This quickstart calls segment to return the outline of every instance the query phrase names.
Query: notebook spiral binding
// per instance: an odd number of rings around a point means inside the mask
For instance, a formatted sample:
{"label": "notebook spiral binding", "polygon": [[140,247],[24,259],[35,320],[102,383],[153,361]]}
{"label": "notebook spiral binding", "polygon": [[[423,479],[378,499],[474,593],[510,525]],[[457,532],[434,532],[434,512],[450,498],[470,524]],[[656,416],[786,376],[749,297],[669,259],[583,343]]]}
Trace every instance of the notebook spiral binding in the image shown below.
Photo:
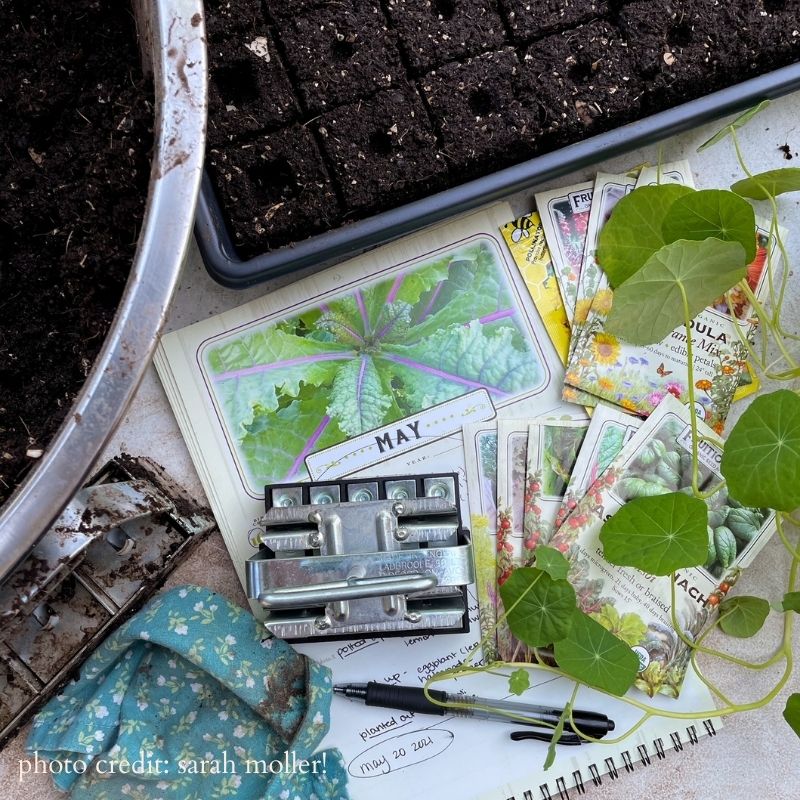
{"label": "notebook spiral binding", "polygon": [[[645,743],[636,746],[635,762],[629,750],[621,751],[620,756],[623,762],[620,764],[610,757],[604,759],[602,769],[596,763],[588,765],[588,778],[594,786],[602,785],[601,769],[612,780],[618,779],[623,768],[626,773],[634,772],[637,760],[639,766],[650,766],[654,757],[659,761],[666,759],[666,752],[663,741],[660,737],[653,740],[651,753]],[[549,782],[539,785],[540,798],[535,796],[532,790],[526,790],[521,797],[511,796],[506,800],[571,800],[565,777],[561,776],[555,779],[555,794],[551,792]],[[684,750],[684,744],[697,744],[699,739],[695,725],[691,725],[686,728],[685,741],[679,731],[672,732],[670,736],[673,751],[678,752]],[[572,782],[578,796],[586,793],[586,785],[581,769],[572,772]],[[703,725],[706,734],[710,736],[717,735],[712,719],[705,719]]]}

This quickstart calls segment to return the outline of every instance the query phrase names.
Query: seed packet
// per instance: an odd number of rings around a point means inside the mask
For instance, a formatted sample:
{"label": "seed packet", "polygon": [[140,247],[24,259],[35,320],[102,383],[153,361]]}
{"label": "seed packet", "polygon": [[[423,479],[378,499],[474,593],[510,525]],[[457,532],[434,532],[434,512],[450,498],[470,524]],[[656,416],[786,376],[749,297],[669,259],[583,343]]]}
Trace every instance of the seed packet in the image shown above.
{"label": "seed packet", "polygon": [[595,409],[576,460],[560,506],[553,524],[554,531],[559,529],[568,515],[572,511],[591,485],[602,475],[624,446],[644,422],[641,418],[601,402]]}
{"label": "seed packet", "polygon": [[535,548],[548,543],[555,529],[554,524],[589,424],[586,420],[534,420],[529,427],[523,524],[524,531],[522,561],[523,565],[531,565],[535,559]]}
{"label": "seed packet", "polygon": [[536,194],[535,200],[553,262],[555,274],[563,300],[568,321],[572,324],[576,303],[578,283],[583,256],[589,215],[592,199],[594,182],[591,181]]}
{"label": "seed packet", "polygon": [[469,498],[471,531],[475,568],[475,578],[479,609],[479,621],[481,637],[483,641],[483,656],[487,662],[497,659],[495,628],[498,601],[495,563],[497,523],[497,424],[492,422],[465,425],[463,429],[467,483]]}
{"label": "seed packet", "polygon": [[[674,398],[667,395],[580,500],[551,540],[551,545],[568,554],[571,564],[569,578],[575,589],[580,607],[630,646],[641,660],[636,686],[651,696],[661,693],[677,698],[691,653],[675,632],[672,622],[672,594],[674,589],[676,618],[686,637],[694,640],[712,619],[716,604],[773,533],[775,516],[770,509],[743,508],[722,489],[708,500],[708,559],[702,567],[681,569],[672,578],[649,575],[633,568],[613,566],[605,560],[599,535],[605,520],[612,516],[630,499],[678,491],[691,493],[692,466],[690,410]],[[722,440],[699,421],[699,435],[704,439],[699,451],[699,484],[705,490],[719,483]]]}
{"label": "seed packet", "polygon": [[566,364],[570,335],[570,326],[554,269],[553,263],[545,237],[541,218],[536,211],[506,223],[500,230],[524,281],[542,321],[562,363]]}
{"label": "seed packet", "polygon": [[[636,181],[636,170],[630,173],[624,174],[598,173],[595,179],[577,290],[572,334],[567,364],[572,368],[573,354],[580,348],[586,334],[586,324],[591,307],[597,302],[601,308],[608,296],[608,286],[603,272],[596,260],[596,249],[600,230],[609,217],[617,202],[634,188]],[[597,398],[590,392],[577,387],[574,381],[566,381],[562,398],[571,402],[579,402],[588,407],[597,405]]]}
{"label": "seed packet", "polygon": [[[646,346],[629,345],[603,328],[610,306],[606,308],[594,307],[587,331],[572,356],[565,378],[570,385],[644,416],[649,415],[667,393],[688,403],[688,368],[687,333],[682,324],[659,343]],[[750,308],[740,290],[734,289],[734,315],[728,313],[724,297],[701,312],[691,323],[694,364],[695,413],[715,431],[721,432],[742,373],[746,368],[746,349],[739,336],[752,338],[758,321],[750,315]],[[765,288],[767,248],[772,248],[773,265],[779,257],[774,239],[770,242],[767,229],[759,225],[757,232],[757,256],[748,269],[748,282],[755,295],[761,297]]]}
{"label": "seed packet", "polygon": [[664,164],[644,166],[639,173],[636,183],[636,188],[647,185],[657,185],[667,183],[674,183],[694,187],[694,181],[688,160],[680,160]]}
{"label": "seed packet", "polygon": [[[525,482],[528,435],[528,420],[509,420],[498,420],[497,445],[497,523],[496,546],[496,581],[498,589],[510,576],[513,570],[522,564],[522,544],[524,533]],[[497,625],[496,633],[498,653],[503,660],[519,658],[524,647],[513,637],[506,623],[502,622]],[[502,612],[502,602],[498,596],[497,605],[499,617]]]}

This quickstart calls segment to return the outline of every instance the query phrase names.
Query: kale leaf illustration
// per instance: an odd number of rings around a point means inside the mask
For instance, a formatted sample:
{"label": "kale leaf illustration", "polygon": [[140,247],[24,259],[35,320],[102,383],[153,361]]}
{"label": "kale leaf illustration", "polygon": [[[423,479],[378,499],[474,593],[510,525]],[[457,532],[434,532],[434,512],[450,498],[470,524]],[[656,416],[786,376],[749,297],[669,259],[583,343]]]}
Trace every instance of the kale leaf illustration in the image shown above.
{"label": "kale leaf illustration", "polygon": [[257,488],[266,483],[305,477],[305,457],[314,452],[477,389],[486,389],[495,403],[535,387],[541,379],[540,365],[521,320],[492,244],[484,241],[461,248],[416,269],[336,297],[277,324],[249,330],[212,347],[205,356],[213,387],[239,454]]}

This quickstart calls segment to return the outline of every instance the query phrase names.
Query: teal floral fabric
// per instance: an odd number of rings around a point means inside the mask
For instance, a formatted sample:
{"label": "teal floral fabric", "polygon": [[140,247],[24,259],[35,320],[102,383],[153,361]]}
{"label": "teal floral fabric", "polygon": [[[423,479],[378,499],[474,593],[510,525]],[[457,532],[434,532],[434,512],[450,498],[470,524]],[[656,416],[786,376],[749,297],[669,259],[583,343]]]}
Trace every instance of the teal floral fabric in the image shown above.
{"label": "teal floral fabric", "polygon": [[43,759],[50,759],[54,783],[77,800],[213,800],[230,797],[240,800],[337,800],[347,798],[346,771],[338,750],[315,751],[328,729],[332,685],[330,671],[294,651],[286,642],[267,637],[249,613],[206,589],[186,585],[158,597],[111,635],[84,664],[79,678],[49,702],[36,719],[26,747]]}

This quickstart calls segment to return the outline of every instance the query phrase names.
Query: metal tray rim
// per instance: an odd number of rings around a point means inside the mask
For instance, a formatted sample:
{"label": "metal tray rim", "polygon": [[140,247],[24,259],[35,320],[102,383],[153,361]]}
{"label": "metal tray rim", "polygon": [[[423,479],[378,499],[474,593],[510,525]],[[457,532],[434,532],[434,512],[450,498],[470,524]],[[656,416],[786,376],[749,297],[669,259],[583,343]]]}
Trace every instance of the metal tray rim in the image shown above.
{"label": "metal tray rim", "polygon": [[567,173],[660,140],[729,114],[741,111],[765,99],[772,99],[800,89],[800,61],[584,140],[404,205],[311,237],[300,242],[243,261],[238,257],[208,172],[204,171],[195,224],[195,236],[207,270],[214,280],[229,288],[243,288],[309,267],[320,269],[452,216],[477,208]]}
{"label": "metal tray rim", "polygon": [[0,579],[6,577],[43,535],[83,483],[121,419],[148,366],[177,283],[189,242],[202,172],[207,101],[205,33],[202,0],[133,0],[146,68],[152,68],[156,98],[156,115],[149,191],[142,228],[125,291],[101,351],[76,400],[43,457],[0,510]]}

